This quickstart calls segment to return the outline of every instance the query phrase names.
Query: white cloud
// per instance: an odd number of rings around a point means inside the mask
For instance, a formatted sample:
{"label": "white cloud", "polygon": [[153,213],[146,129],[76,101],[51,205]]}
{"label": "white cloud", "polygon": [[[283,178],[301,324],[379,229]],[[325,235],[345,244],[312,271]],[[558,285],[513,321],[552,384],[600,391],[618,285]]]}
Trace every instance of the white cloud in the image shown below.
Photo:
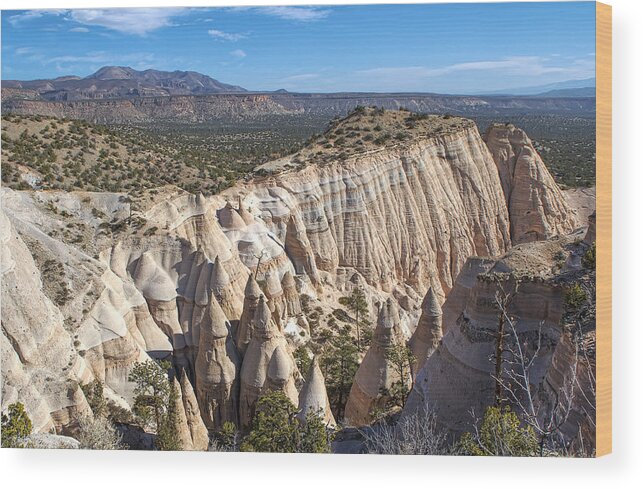
{"label": "white cloud", "polygon": [[68,10],[60,9],[42,9],[40,10],[29,10],[22,13],[11,16],[7,19],[11,25],[15,26],[21,23],[39,18],[45,15],[52,15],[59,16],[65,14]]}
{"label": "white cloud", "polygon": [[316,73],[302,73],[304,74],[299,74],[286,77],[281,79],[281,83],[286,83],[311,80],[319,78],[320,75]]}
{"label": "white cloud", "polygon": [[246,52],[240,49],[238,49],[230,52],[230,56],[231,55],[237,58],[244,58],[247,56]]}
{"label": "white cloud", "polygon": [[44,65],[53,64],[60,68],[59,71],[63,71],[73,69],[81,69],[89,64],[99,67],[105,65],[127,65],[137,69],[145,69],[153,67],[158,61],[152,53],[111,53],[104,51],[92,51],[82,55],[65,55],[43,58],[41,60]]}
{"label": "white cloud", "polygon": [[[172,25],[172,18],[185,14],[191,9],[185,8],[110,8],[106,9],[89,9],[67,10],[63,9],[49,10],[31,10],[9,17],[8,21],[15,26],[28,21],[40,18],[46,15],[61,16],[68,20],[87,25],[95,25],[127,34],[143,35],[160,28]],[[88,32],[86,27],[73,27],[70,32]]]}
{"label": "white cloud", "polygon": [[281,6],[283,7],[259,7],[252,9],[255,11],[267,15],[278,17],[282,19],[304,22],[308,22],[320,20],[328,16],[331,11],[327,9],[322,9],[315,7]]}
{"label": "white cloud", "polygon": [[114,8],[110,9],[87,9],[70,11],[70,15],[73,21],[88,25],[96,25],[127,34],[144,35],[154,30],[164,27],[172,25],[171,19],[182,14],[186,13],[187,9],[181,8]]}
{"label": "white cloud", "polygon": [[115,59],[105,51],[97,51],[95,52],[89,52],[85,55],[73,56],[75,55],[67,55],[52,57],[47,59],[46,64],[57,63],[110,63]]}
{"label": "white cloud", "polygon": [[23,55],[30,54],[34,53],[34,49],[30,47],[20,47],[15,50],[15,54],[19,55]]}
{"label": "white cloud", "polygon": [[510,57],[499,60],[490,60],[459,63],[436,68],[421,66],[399,67],[384,67],[357,71],[356,74],[377,77],[394,77],[400,79],[404,77],[426,78],[433,78],[463,72],[470,72],[491,71],[510,75],[537,76],[552,74],[567,74],[571,75],[582,72],[591,67],[583,60],[577,60],[571,64],[560,66],[549,65],[546,58],[535,56],[524,56],[520,57]]}
{"label": "white cloud", "polygon": [[242,34],[234,33],[229,33],[219,30],[213,29],[209,29],[208,33],[211,37],[228,41],[237,41],[246,38],[246,36]]}

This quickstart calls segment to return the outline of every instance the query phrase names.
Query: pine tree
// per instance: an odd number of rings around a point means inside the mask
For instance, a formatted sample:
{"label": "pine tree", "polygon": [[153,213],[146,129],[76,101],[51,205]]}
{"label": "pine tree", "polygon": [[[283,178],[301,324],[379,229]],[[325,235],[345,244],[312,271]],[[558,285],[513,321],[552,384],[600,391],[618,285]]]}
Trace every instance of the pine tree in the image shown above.
{"label": "pine tree", "polygon": [[330,453],[330,446],[331,436],[328,429],[324,423],[320,413],[316,413],[311,410],[306,414],[305,423],[301,429],[300,443],[299,452],[306,453]]}
{"label": "pine tree", "polygon": [[227,421],[223,423],[221,428],[215,435],[215,442],[218,449],[217,451],[223,451],[227,452],[236,451],[238,448],[238,443],[239,431],[234,423]]}
{"label": "pine tree", "polygon": [[260,452],[295,453],[299,443],[299,425],[295,417],[297,409],[282,391],[275,391],[267,394],[259,399],[252,425],[252,430],[245,438],[241,445],[241,451]]}
{"label": "pine tree", "polygon": [[398,378],[391,386],[387,394],[390,396],[393,405],[403,407],[407,397],[411,389],[408,381],[411,376],[411,369],[415,359],[413,354],[409,347],[405,344],[395,344],[386,349],[385,355],[386,360],[392,364],[396,371]]}
{"label": "pine tree", "polygon": [[161,426],[162,418],[167,407],[170,387],[166,372],[170,367],[169,362],[161,362],[159,363],[149,360],[145,362],[136,362],[129,375],[128,380],[137,384],[134,390],[135,397],[134,400],[133,411],[141,420],[145,424],[149,424],[153,419],[157,429]]}
{"label": "pine tree", "polygon": [[353,380],[359,366],[359,351],[350,333],[350,328],[342,328],[337,335],[329,338],[324,346],[321,363],[325,380],[331,408],[337,420],[343,419],[345,406],[349,395]]}
{"label": "pine tree", "polygon": [[368,312],[368,304],[363,290],[358,287],[354,287],[350,296],[340,298],[339,303],[349,308],[352,313],[353,313],[357,336],[357,343],[358,349],[362,349],[361,332],[361,328],[360,317],[365,317]]}
{"label": "pine tree", "polygon": [[257,409],[254,417],[251,432],[242,440],[240,451],[288,453],[330,453],[330,435],[322,420],[317,413],[309,412],[306,416],[306,421],[303,425],[296,418],[298,410],[282,391],[273,391],[260,398],[257,404]]}

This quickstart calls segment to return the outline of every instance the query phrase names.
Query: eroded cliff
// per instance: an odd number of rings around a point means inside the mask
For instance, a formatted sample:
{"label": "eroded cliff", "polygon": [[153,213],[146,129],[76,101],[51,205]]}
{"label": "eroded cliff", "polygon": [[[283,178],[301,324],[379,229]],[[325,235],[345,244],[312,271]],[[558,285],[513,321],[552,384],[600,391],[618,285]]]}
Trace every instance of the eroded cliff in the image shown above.
{"label": "eroded cliff", "polygon": [[[422,296],[432,288],[431,311],[448,295],[450,302],[468,298],[453,282],[473,266],[470,256],[498,256],[510,249],[512,224],[497,164],[471,121],[432,116],[415,120],[408,136],[364,145],[348,152],[336,140],[324,154],[308,149],[303,159],[277,162],[278,172],[237,185],[217,196],[192,195],[174,188],[153,189],[131,201],[121,194],[70,192],[19,192],[2,189],[8,252],[3,254],[3,406],[21,397],[40,429],[69,430],[75,415],[59,413],[84,410],[87,403],[77,385],[97,378],[105,384],[108,401],[127,409],[132,405],[133,386],[127,377],[135,363],[152,358],[171,358],[177,370],[186,371],[181,392],[187,419],[198,410],[207,428],[218,429],[225,420],[248,426],[258,397],[268,389],[281,389],[296,404],[319,407],[326,422],[332,421],[319,372],[313,367],[304,380],[291,352],[311,332],[299,299],[305,294],[321,310],[332,311],[357,284],[364,289],[372,311],[376,302],[394,307],[396,329],[402,337],[409,338],[420,316]],[[386,114],[368,109],[358,115],[368,122],[384,116],[411,129],[409,112]],[[548,215],[549,207],[533,209],[547,214],[540,219],[561,232],[570,224],[564,212]],[[55,356],[39,354],[36,362],[23,352],[40,351],[36,338],[54,338]],[[438,339],[436,312],[431,312],[432,339],[417,351],[432,350]],[[353,407],[361,423],[370,410],[358,403]],[[445,343],[454,320],[444,313]],[[46,382],[47,373],[63,382]],[[30,315],[28,303],[39,306]],[[197,398],[187,405],[185,396]],[[344,128],[357,121],[349,118]],[[37,362],[39,377],[32,372]]]}

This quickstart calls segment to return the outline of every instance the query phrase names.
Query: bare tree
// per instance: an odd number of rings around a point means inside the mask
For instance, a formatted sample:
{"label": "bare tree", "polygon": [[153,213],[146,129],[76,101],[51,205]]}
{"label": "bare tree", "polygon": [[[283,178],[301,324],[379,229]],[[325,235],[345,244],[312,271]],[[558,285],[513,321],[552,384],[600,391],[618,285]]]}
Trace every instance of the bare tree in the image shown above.
{"label": "bare tree", "polygon": [[79,431],[78,440],[80,443],[80,448],[102,450],[114,450],[126,448],[121,445],[122,437],[108,418],[102,415],[96,416],[84,415],[79,420]]}
{"label": "bare tree", "polygon": [[438,426],[435,413],[424,407],[403,416],[398,423],[392,426],[387,424],[383,421],[361,432],[364,437],[368,453],[385,454],[416,455],[442,455],[448,453],[447,438],[447,431]]}
{"label": "bare tree", "polygon": [[564,383],[561,389],[556,389],[548,383],[552,396],[548,402],[542,398],[538,398],[533,382],[534,363],[538,358],[543,345],[542,321],[538,328],[536,344],[531,352],[528,344],[520,339],[516,326],[516,321],[504,311],[507,334],[510,339],[503,350],[504,357],[503,368],[499,377],[494,375],[494,379],[524,422],[533,429],[539,440],[540,456],[545,455],[545,449],[564,448],[566,444],[561,429],[568,419],[572,410],[575,394],[575,387],[578,383],[577,376],[578,359],[576,355],[570,366]]}
{"label": "bare tree", "polygon": [[262,260],[268,252],[264,247],[258,255],[254,254],[252,255],[257,259],[257,263],[255,271],[254,278],[256,281],[259,271],[260,265]]}
{"label": "bare tree", "polygon": [[502,375],[505,338],[507,337],[506,328],[506,321],[509,317],[507,312],[518,291],[519,281],[514,281],[511,289],[507,290],[503,282],[499,278],[494,278],[498,288],[495,295],[495,302],[499,312],[498,317],[498,328],[495,337],[495,377],[496,381],[495,390],[495,405],[498,406],[502,403],[502,394],[503,386],[499,380]]}

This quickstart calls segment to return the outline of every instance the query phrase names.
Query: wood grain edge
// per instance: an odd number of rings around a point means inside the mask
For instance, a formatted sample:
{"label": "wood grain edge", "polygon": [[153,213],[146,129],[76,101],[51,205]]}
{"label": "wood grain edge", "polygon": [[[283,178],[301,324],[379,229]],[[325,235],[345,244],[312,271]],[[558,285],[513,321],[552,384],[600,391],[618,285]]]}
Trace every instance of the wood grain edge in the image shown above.
{"label": "wood grain edge", "polygon": [[596,143],[597,212],[596,238],[597,242],[596,335],[596,455],[601,456],[612,452],[612,447],[612,218],[612,6],[596,2]]}

